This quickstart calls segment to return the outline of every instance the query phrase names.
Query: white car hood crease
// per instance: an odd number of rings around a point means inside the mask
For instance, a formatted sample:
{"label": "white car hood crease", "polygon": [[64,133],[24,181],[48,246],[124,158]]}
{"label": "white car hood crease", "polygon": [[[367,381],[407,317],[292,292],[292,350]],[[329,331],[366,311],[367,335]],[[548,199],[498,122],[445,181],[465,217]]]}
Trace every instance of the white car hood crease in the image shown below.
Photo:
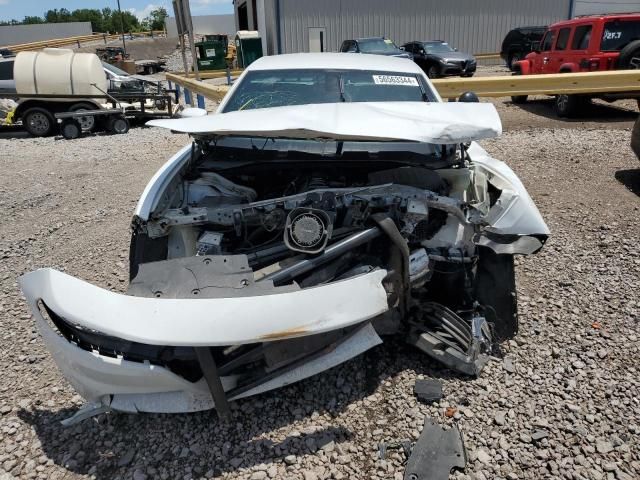
{"label": "white car hood crease", "polygon": [[197,118],[163,119],[148,121],[147,125],[161,127],[184,133],[195,134],[208,134],[216,136],[249,136],[306,139],[318,139],[376,141],[410,141],[437,144],[450,144],[497,137],[502,133],[502,124],[495,108],[491,103],[433,102],[364,102],[360,103],[335,103],[274,107],[215,114]]}

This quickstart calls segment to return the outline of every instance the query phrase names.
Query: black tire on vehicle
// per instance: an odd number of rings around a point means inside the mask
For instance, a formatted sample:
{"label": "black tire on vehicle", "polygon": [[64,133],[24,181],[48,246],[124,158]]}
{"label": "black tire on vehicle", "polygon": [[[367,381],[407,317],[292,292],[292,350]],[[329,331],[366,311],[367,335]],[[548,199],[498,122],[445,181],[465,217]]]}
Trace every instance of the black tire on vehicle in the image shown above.
{"label": "black tire on vehicle", "polygon": [[68,140],[73,139],[79,138],[82,133],[82,128],[80,122],[73,118],[69,118],[64,120],[61,124],[60,130],[63,137]]}
{"label": "black tire on vehicle", "polygon": [[510,70],[513,71],[514,65],[517,62],[522,59],[520,52],[514,52],[509,55],[507,61],[507,65]]}
{"label": "black tire on vehicle", "polygon": [[49,135],[54,131],[55,120],[52,114],[46,109],[38,107],[33,107],[24,112],[21,117],[24,128],[32,135],[38,137],[44,137]]}
{"label": "black tire on vehicle", "polygon": [[488,247],[480,247],[475,279],[475,297],[478,302],[485,307],[486,318],[494,324],[494,335],[496,340],[501,341],[512,338],[518,333],[517,296],[513,255],[507,254],[497,254]]}
{"label": "black tire on vehicle", "polygon": [[108,131],[115,134],[125,134],[129,131],[130,125],[129,121],[125,117],[121,116],[114,116],[109,119],[108,127]]}
{"label": "black tire on vehicle", "polygon": [[[96,117],[87,115],[88,116],[77,117],[76,119],[81,126],[83,132],[91,132],[95,129],[96,125]],[[69,112],[76,112],[86,110],[95,110],[99,108],[94,105],[87,103],[80,102],[73,105],[69,108]]]}
{"label": "black tire on vehicle", "polygon": [[427,75],[430,79],[434,79],[439,77],[440,75],[439,68],[435,65],[430,65],[427,69]]}
{"label": "black tire on vehicle", "polygon": [[[631,135],[631,147],[635,154],[640,160],[640,115],[634,125]],[[640,108],[640,100],[638,100],[639,106]]]}
{"label": "black tire on vehicle", "polygon": [[589,98],[578,95],[558,95],[555,97],[554,110],[558,116],[564,118],[572,118],[578,116],[583,113],[585,108],[588,103]]}
{"label": "black tire on vehicle", "polygon": [[617,62],[617,69],[623,70],[630,69],[640,69],[640,40],[635,40],[631,42],[621,50]]}
{"label": "black tire on vehicle", "polygon": [[[511,100],[513,104],[522,104],[526,103],[528,99],[528,95],[519,95],[515,96],[511,96]],[[519,70],[514,71],[512,75],[517,76],[521,75],[521,71],[518,69]]]}

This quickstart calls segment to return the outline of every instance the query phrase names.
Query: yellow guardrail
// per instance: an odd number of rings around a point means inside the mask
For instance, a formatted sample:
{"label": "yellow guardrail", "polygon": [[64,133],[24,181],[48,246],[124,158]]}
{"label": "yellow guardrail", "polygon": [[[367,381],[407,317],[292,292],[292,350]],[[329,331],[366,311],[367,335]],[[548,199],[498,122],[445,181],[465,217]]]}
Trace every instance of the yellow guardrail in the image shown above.
{"label": "yellow guardrail", "polygon": [[[576,73],[521,76],[506,76],[463,78],[447,78],[431,80],[434,86],[443,98],[456,98],[465,92],[472,91],[481,97],[503,97],[519,95],[592,94],[628,92],[640,92],[640,70],[625,70],[619,71]],[[175,74],[167,74],[167,79],[191,91],[216,101],[220,101],[229,89],[227,85],[213,85]]]}
{"label": "yellow guardrail", "polygon": [[[121,38],[122,34],[115,34],[95,33],[93,34],[56,39],[52,39],[40,41],[21,44],[8,45],[1,48],[6,48],[15,52],[35,50],[50,47],[57,47],[93,41],[102,40],[106,42],[108,40],[113,40]],[[164,31],[154,31],[152,32],[135,32],[131,34],[134,37],[155,35],[164,34]],[[129,36],[128,32],[125,36]]]}
{"label": "yellow guardrail", "polygon": [[500,53],[477,53],[473,55],[476,59],[480,60],[497,59],[501,59],[501,57]]}
{"label": "yellow guardrail", "polygon": [[193,93],[203,95],[203,96],[212,100],[218,102],[224,97],[231,86],[225,85],[214,85],[210,84],[190,78],[187,78],[183,76],[170,73],[166,73],[166,79],[177,84]]}
{"label": "yellow guardrail", "polygon": [[443,98],[454,98],[468,91],[472,91],[481,97],[500,97],[522,95],[590,94],[640,91],[640,70],[622,70],[620,71],[551,74],[543,75],[509,76],[433,79],[432,83]]}
{"label": "yellow guardrail", "polygon": [[[200,79],[206,79],[225,78],[227,74],[226,70],[204,70],[199,72]],[[193,72],[188,72],[185,76],[184,72],[173,72],[173,74],[181,77],[194,78],[196,74]],[[230,69],[230,76],[239,76],[244,70],[242,69]]]}

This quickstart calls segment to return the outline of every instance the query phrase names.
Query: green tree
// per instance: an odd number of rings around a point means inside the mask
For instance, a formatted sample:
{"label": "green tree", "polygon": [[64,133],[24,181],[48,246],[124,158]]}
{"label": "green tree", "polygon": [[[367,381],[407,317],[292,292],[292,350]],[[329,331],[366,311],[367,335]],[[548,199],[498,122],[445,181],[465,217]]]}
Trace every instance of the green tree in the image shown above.
{"label": "green tree", "polygon": [[42,17],[36,16],[25,16],[22,22],[20,23],[25,24],[40,24],[45,23],[45,21]]}
{"label": "green tree", "polygon": [[[45,12],[44,17],[32,16],[25,16],[22,21],[13,20],[9,21],[0,21],[0,25],[13,25],[47,23],[78,22],[91,22],[93,32],[103,32],[122,33],[123,29],[125,33],[140,31],[142,27],[137,17],[128,11],[122,11],[122,19],[120,12],[107,7],[101,10],[95,9],[77,9],[72,12],[64,8],[59,9],[51,9]],[[162,8],[152,11],[150,17],[152,24],[156,25],[160,22],[164,23],[167,13],[165,9]],[[154,28],[155,29],[161,29],[162,27]]]}
{"label": "green tree", "polygon": [[149,15],[143,20],[142,24],[145,29],[152,30],[164,30],[165,26],[165,21],[168,16],[167,10],[163,7],[161,7],[151,11]]}
{"label": "green tree", "polygon": [[45,19],[47,23],[59,23],[72,21],[72,16],[70,11],[64,8],[60,8],[62,9],[58,9],[48,10],[45,14]]}

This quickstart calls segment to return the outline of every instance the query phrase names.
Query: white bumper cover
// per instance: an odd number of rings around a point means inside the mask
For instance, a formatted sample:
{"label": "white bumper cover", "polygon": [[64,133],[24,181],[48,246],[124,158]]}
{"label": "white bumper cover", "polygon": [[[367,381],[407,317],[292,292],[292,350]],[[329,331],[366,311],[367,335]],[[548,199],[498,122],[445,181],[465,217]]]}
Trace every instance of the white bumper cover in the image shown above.
{"label": "white bumper cover", "polygon": [[[105,356],[79,348],[56,332],[42,314],[37,302],[42,301],[61,318],[80,328],[131,341],[154,345],[189,346],[219,346],[262,342],[315,334],[343,328],[364,322],[388,310],[387,295],[381,283],[387,271],[381,270],[322,286],[291,292],[251,297],[203,299],[160,299],[133,297],[108,291],[52,269],[41,269],[20,277],[20,284],[30,306],[43,339],[63,374],[80,394],[90,402],[99,403],[122,411],[187,412],[212,408],[214,404],[204,379],[193,383],[160,366]],[[249,396],[292,383],[330,368],[356,356],[382,341],[368,322],[344,341],[311,361],[229,399]],[[237,386],[235,377],[222,377],[223,388],[228,391]]]}

